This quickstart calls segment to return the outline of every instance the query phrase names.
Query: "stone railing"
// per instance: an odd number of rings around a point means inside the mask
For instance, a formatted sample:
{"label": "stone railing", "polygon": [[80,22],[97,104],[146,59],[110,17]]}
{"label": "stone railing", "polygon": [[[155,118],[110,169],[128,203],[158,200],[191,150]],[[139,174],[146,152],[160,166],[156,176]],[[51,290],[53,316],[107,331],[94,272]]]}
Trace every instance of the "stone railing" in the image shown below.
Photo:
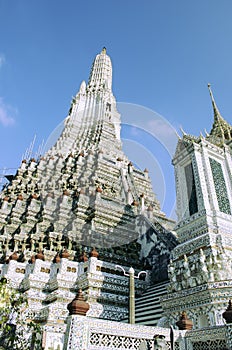
{"label": "stone railing", "polygon": [[187,331],[185,334],[185,339],[186,347],[183,349],[192,350],[232,350],[232,324],[229,325],[217,326],[207,328],[203,328],[198,330]]}
{"label": "stone railing", "polygon": [[[142,342],[150,346],[152,345],[154,336],[159,335],[163,336],[167,346],[167,350],[170,349],[170,331],[168,328],[150,327],[138,325],[133,325],[124,323],[91,318],[77,315],[71,315],[68,320],[67,329],[65,337],[64,350],[84,350],[82,349],[95,350],[139,350]],[[174,336],[177,342],[180,331],[174,331]],[[178,343],[176,343],[176,350],[180,350]]]}
{"label": "stone railing", "polygon": [[[164,340],[162,341],[165,346],[161,349],[171,350],[170,333],[170,328],[153,327],[109,321],[76,315],[73,315],[68,318],[63,350],[123,350],[158,349],[154,345],[154,338],[157,336],[162,336]],[[230,325],[218,326],[207,328],[203,328],[199,330],[185,331],[173,330],[174,340],[174,350],[216,350],[221,349],[232,350],[232,324]]]}

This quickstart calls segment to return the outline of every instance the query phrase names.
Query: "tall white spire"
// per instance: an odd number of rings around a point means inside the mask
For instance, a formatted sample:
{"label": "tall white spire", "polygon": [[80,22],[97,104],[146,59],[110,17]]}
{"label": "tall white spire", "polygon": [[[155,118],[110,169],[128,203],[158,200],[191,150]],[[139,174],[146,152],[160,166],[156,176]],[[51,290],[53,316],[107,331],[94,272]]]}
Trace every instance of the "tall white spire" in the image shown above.
{"label": "tall white spire", "polygon": [[106,48],[104,47],[101,52],[101,53],[97,55],[93,63],[90,75],[88,84],[88,88],[92,89],[93,90],[101,86],[104,88],[111,90],[112,86],[112,66],[110,57],[106,54]]}

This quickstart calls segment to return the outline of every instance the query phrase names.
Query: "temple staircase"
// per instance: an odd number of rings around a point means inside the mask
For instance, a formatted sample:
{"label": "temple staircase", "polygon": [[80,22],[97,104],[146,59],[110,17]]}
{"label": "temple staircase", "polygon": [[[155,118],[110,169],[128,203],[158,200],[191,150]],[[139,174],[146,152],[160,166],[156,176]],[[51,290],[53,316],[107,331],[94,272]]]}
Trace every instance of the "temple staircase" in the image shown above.
{"label": "temple staircase", "polygon": [[150,326],[157,326],[157,322],[162,316],[163,311],[160,302],[160,297],[167,293],[166,286],[168,285],[168,281],[164,281],[156,284],[148,288],[143,294],[143,295],[136,299],[135,304],[135,323]]}

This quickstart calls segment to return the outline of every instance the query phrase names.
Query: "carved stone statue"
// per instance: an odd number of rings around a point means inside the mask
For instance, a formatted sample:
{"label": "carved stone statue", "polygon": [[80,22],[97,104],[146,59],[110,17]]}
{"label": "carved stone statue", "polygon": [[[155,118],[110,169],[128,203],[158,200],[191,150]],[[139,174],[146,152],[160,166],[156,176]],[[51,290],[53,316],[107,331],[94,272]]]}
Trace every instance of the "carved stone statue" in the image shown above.
{"label": "carved stone statue", "polygon": [[153,344],[154,342],[153,346],[153,350],[168,350],[167,344],[166,343],[165,336],[161,335],[155,335],[154,337]]}
{"label": "carved stone statue", "polygon": [[139,350],[148,350],[148,348],[149,350],[148,345],[146,340],[144,340],[140,343],[139,348]]}
{"label": "carved stone statue", "polygon": [[184,255],[184,257],[182,272],[184,278],[183,279],[181,283],[183,288],[187,288],[189,285],[189,279],[191,276],[191,272],[189,266],[188,259],[186,255]]}
{"label": "carved stone statue", "polygon": [[208,281],[209,275],[206,262],[206,258],[204,253],[202,249],[200,249],[199,266],[199,273],[201,276],[201,282],[203,283]]}

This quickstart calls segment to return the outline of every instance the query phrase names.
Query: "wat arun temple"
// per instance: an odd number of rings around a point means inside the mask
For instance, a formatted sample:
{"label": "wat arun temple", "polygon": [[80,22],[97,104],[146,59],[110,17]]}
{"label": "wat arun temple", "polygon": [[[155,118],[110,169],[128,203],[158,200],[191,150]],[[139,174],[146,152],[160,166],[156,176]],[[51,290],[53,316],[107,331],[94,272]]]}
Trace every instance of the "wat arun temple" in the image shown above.
{"label": "wat arun temple", "polygon": [[212,130],[205,135],[193,136],[183,132],[181,137],[177,135],[177,146],[172,162],[175,172],[177,215],[176,221],[165,216],[153,191],[148,170],[140,171],[124,153],[120,136],[120,116],[112,90],[112,67],[111,60],[104,47],[94,60],[88,83],[82,82],[79,91],[73,99],[62,130],[52,146],[41,156],[23,160],[16,173],[9,180],[0,193],[0,278],[5,278],[9,286],[26,295],[29,304],[24,316],[42,326],[42,337],[39,349],[50,350],[128,350],[158,349],[175,350],[232,350],[232,127],[221,115],[208,85],[213,109]]}

